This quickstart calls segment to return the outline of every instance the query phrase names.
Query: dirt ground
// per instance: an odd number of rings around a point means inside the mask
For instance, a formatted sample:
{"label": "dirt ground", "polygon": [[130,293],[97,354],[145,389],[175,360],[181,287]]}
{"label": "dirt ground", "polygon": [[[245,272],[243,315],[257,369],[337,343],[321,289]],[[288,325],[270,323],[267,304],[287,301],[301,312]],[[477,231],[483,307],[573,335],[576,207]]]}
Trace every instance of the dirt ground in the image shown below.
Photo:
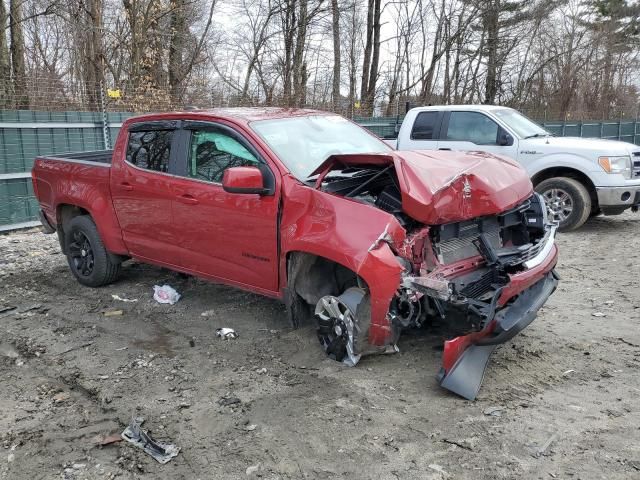
{"label": "dirt ground", "polygon": [[[640,215],[595,218],[579,231],[559,236],[561,285],[533,324],[493,355],[477,402],[469,402],[440,389],[434,377],[440,366],[440,340],[426,334],[401,337],[399,354],[365,358],[353,369],[324,358],[311,327],[292,331],[287,324],[283,305],[276,301],[128,261],[119,282],[99,290],[82,287],[72,278],[54,235],[26,231],[0,236],[0,479],[186,478],[191,479],[429,479],[451,478],[472,479],[520,478],[615,479],[640,478]],[[134,416],[145,417],[144,427],[158,440],[172,442],[182,450],[165,466],[126,442],[99,445],[123,430]],[[155,283],[173,285],[184,297],[174,306],[157,304],[152,298]],[[214,335],[217,327],[233,327],[241,335],[235,340],[222,340]],[[114,294],[137,302],[113,300]]]}

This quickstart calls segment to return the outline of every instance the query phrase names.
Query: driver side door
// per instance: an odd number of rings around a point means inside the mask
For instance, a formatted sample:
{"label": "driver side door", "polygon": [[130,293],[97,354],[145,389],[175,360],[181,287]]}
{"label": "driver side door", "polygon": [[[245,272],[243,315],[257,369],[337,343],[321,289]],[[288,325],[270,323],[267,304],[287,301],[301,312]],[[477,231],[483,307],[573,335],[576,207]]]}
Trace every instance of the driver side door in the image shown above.
{"label": "driver side door", "polygon": [[[443,150],[482,151],[504,155],[517,160],[517,139],[507,133],[505,129],[484,113],[468,111],[449,111],[445,117],[441,131],[441,137],[438,143],[438,149]],[[510,141],[504,142],[505,138]],[[507,143],[505,146],[500,143]]]}
{"label": "driver side door", "polygon": [[178,175],[174,180],[174,221],[180,236],[180,261],[183,268],[203,276],[221,280],[241,286],[261,289],[268,292],[276,292],[278,288],[278,248],[277,244],[278,198],[278,188],[271,189],[276,193],[267,195],[235,193],[226,192],[221,185],[225,169],[241,166],[254,166],[260,169],[267,181],[275,182],[275,178],[268,165],[252,144],[237,131],[224,124],[184,121],[184,128],[179,132]]}

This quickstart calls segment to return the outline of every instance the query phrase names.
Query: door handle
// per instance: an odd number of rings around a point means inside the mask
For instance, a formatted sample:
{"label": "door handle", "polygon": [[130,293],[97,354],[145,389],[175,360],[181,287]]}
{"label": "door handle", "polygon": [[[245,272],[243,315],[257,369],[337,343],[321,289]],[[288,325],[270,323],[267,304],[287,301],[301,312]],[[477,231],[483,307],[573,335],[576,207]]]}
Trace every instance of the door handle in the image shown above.
{"label": "door handle", "polygon": [[444,148],[440,148],[437,150],[447,151],[451,151],[451,148],[446,148],[442,147]]}
{"label": "door handle", "polygon": [[122,182],[120,185],[123,190],[127,191],[131,191],[133,190],[133,186],[127,182]]}
{"label": "door handle", "polygon": [[176,197],[178,201],[184,204],[191,205],[195,205],[199,204],[199,200],[191,195],[189,194],[184,194]]}

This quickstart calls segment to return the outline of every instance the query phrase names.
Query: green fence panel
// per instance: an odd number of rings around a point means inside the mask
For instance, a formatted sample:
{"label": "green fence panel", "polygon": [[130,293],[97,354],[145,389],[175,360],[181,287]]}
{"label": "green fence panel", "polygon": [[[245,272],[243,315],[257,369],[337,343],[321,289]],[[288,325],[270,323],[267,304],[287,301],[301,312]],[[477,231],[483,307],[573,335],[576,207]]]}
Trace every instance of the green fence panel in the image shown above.
{"label": "green fence panel", "polygon": [[[20,110],[0,110],[0,174],[17,174],[30,171],[35,157],[39,155],[49,155],[76,151],[101,150],[105,148],[102,124],[104,116],[99,112],[81,112],[75,111],[55,112]],[[619,139],[640,145],[640,122],[631,120],[621,121],[552,121],[538,122],[554,135],[599,138]],[[36,220],[38,209],[37,203],[33,197],[30,178],[0,179],[0,227]],[[403,120],[403,116],[394,117],[357,117],[353,120],[382,138],[394,138]],[[112,147],[120,130],[120,124],[135,114],[128,112],[110,112],[106,115]],[[48,128],[46,123],[56,123]],[[60,124],[69,123],[68,127]]]}
{"label": "green fence panel", "polygon": [[33,193],[31,179],[22,179],[0,180],[0,227],[7,225],[12,225],[35,220],[37,219],[38,206]]}

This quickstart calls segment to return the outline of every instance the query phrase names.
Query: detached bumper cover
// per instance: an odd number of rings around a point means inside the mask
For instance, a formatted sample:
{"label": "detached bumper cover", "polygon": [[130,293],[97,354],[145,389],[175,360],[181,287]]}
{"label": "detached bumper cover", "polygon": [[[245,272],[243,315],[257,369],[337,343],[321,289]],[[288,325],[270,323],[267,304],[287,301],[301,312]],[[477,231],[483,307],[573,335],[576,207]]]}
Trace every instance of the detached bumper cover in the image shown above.
{"label": "detached bumper cover", "polygon": [[479,390],[490,355],[498,345],[507,342],[530,324],[535,318],[539,310],[556,288],[558,283],[558,276],[552,269],[540,280],[519,294],[513,303],[498,312],[491,323],[482,331],[462,338],[469,337],[468,341],[461,345],[463,351],[453,366],[447,370],[445,365],[438,376],[439,383],[443,387],[469,400],[474,400]]}

